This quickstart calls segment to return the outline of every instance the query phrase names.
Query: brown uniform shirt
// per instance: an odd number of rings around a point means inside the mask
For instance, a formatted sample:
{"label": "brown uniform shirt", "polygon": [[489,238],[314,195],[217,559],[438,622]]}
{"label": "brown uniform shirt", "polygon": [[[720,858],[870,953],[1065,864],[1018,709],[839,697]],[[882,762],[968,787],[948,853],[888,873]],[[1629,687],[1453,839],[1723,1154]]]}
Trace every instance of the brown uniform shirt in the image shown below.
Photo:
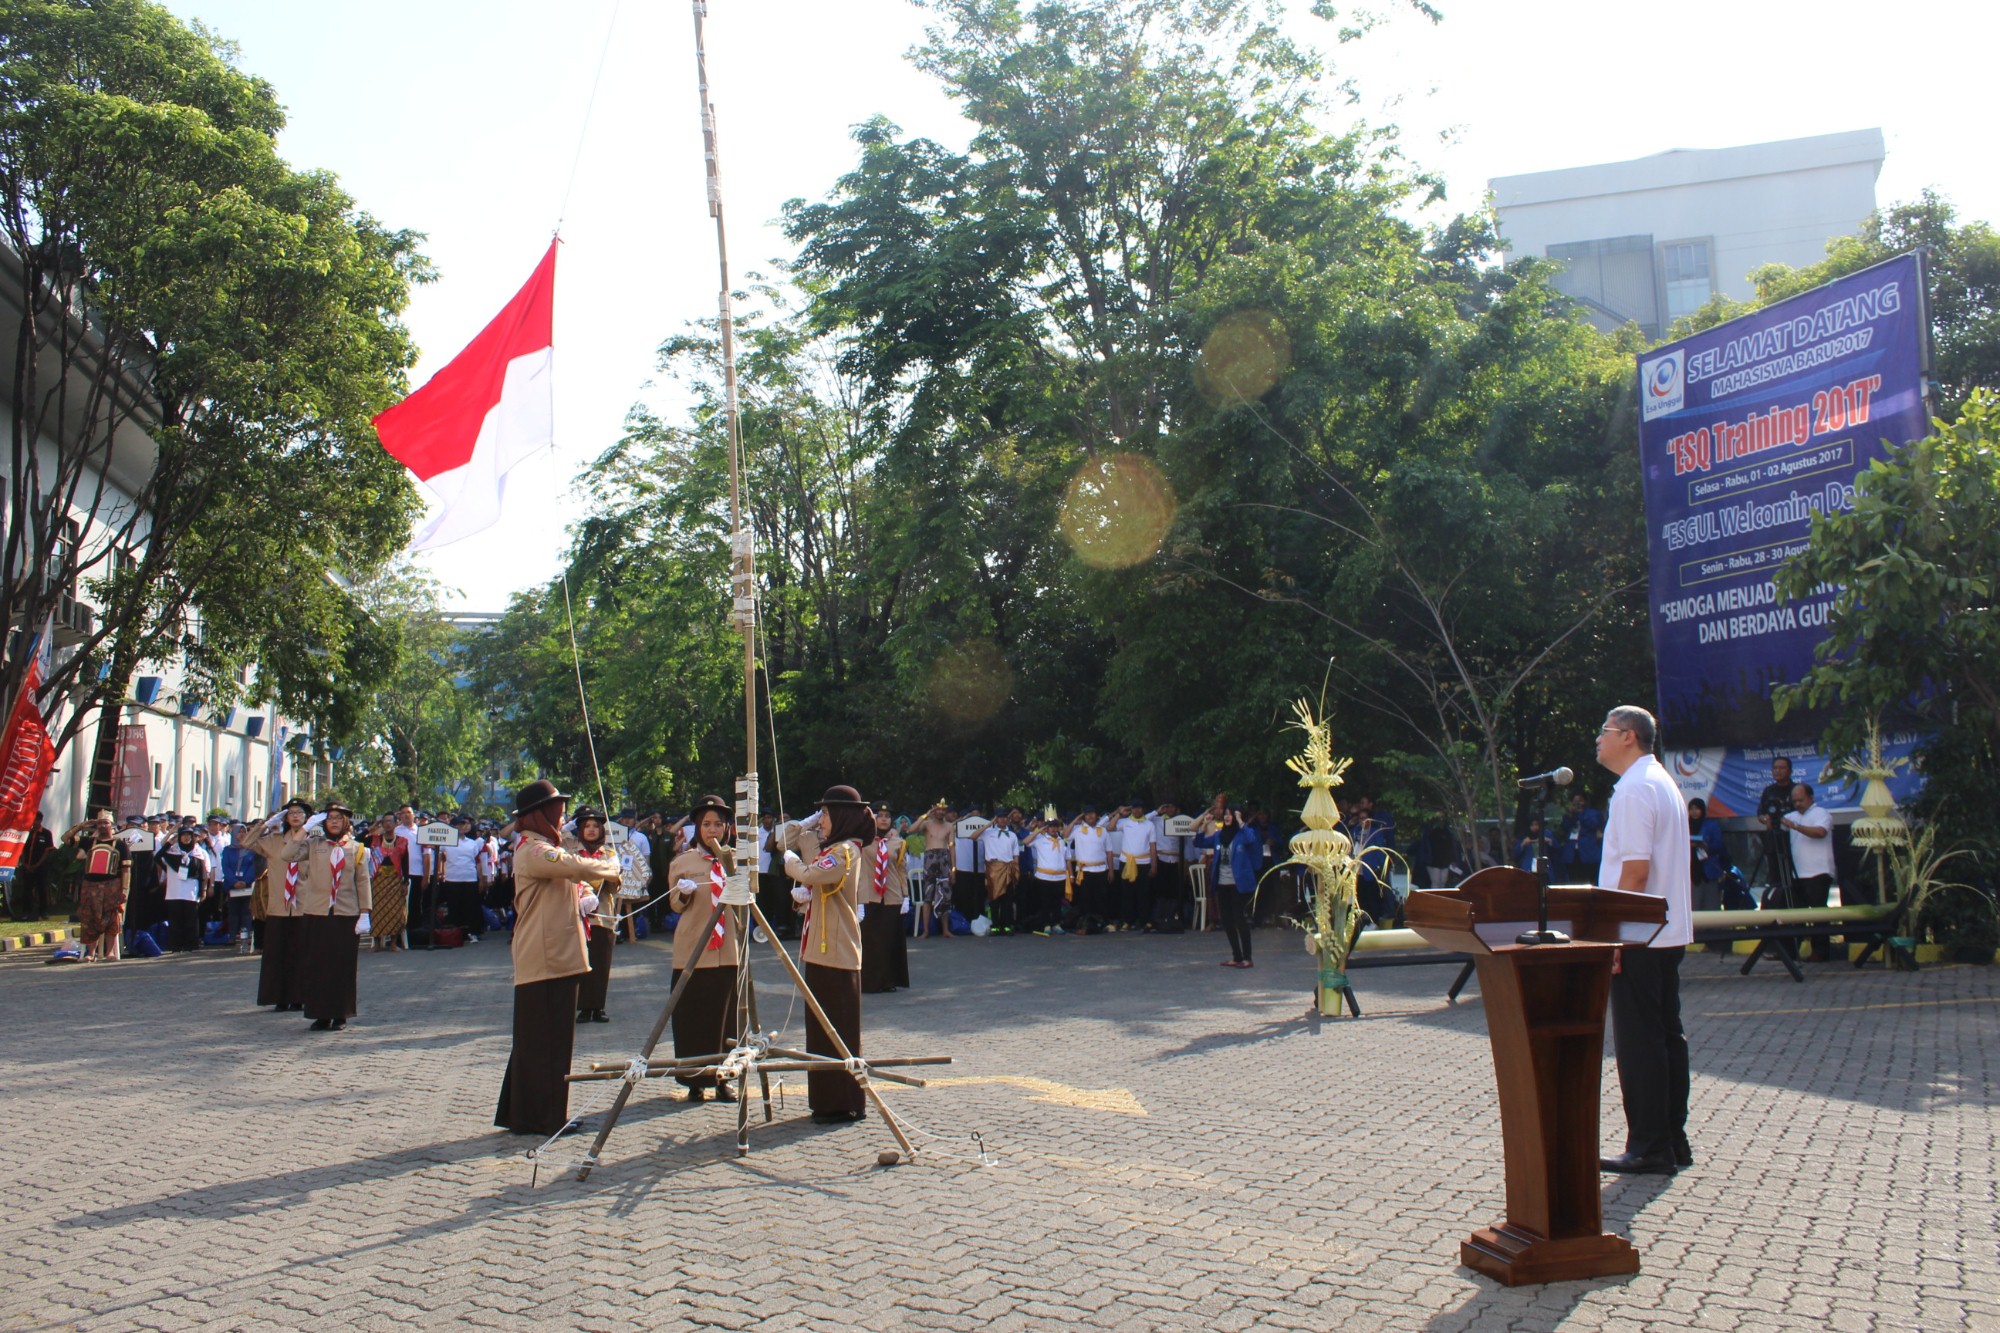
{"label": "brown uniform shirt", "polygon": [[[615,890],[599,891],[599,909],[587,920],[586,927],[596,926],[616,932],[618,924],[618,911]],[[564,850],[583,858],[610,862],[621,866],[616,851],[607,844],[601,844],[595,852],[587,850],[580,841],[572,835],[565,833],[561,844]]]}
{"label": "brown uniform shirt", "polygon": [[[284,862],[299,862],[298,891],[299,915],[353,917],[372,908],[372,879],[367,846],[350,836],[337,844],[319,836],[285,842],[275,872],[282,877]],[[340,863],[337,875],[334,866],[336,850]]]}
{"label": "brown uniform shirt", "polygon": [[589,972],[586,930],[576,901],[578,881],[616,881],[620,869],[615,859],[600,861],[563,850],[536,833],[524,833],[514,855],[516,921],[512,945],[513,978],[515,986],[579,975]]}
{"label": "brown uniform shirt", "polygon": [[263,880],[266,886],[263,911],[266,919],[303,916],[305,867],[299,867],[298,902],[289,902],[285,893],[287,867],[295,860],[292,854],[294,843],[303,844],[307,838],[303,831],[290,835],[281,830],[262,834],[248,844],[250,849],[264,858],[266,868]]}
{"label": "brown uniform shirt", "polygon": [[[900,912],[901,905],[908,896],[908,878],[904,840],[893,831],[863,851],[864,869],[859,900],[873,911],[878,905],[887,911]],[[885,846],[888,850],[887,864],[883,867],[884,892],[877,894],[874,885],[879,856]]]}
{"label": "brown uniform shirt", "polygon": [[[710,882],[710,860],[704,852],[690,847],[675,857],[669,868],[669,908],[680,914],[673,938],[673,968],[680,970],[692,965],[697,968],[736,966],[740,960],[739,945],[732,913],[725,910],[720,922],[724,935],[722,943],[714,949],[706,947],[714,932],[703,932],[713,900]],[[695,880],[697,886],[691,893],[672,887],[683,879]]]}
{"label": "brown uniform shirt", "polygon": [[791,878],[814,889],[814,897],[806,913],[806,927],[802,936],[800,956],[802,963],[858,972],[861,965],[860,926],[857,911],[864,885],[872,878],[872,850],[857,847],[851,840],[834,844],[824,855],[812,860],[786,861],[785,866]]}

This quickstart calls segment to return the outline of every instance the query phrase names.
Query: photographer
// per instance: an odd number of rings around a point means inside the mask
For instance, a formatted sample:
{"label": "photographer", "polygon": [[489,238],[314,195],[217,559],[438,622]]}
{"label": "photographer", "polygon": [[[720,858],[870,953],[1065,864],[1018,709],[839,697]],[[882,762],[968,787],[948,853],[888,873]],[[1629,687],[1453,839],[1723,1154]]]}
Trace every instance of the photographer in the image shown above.
{"label": "photographer", "polygon": [[1791,884],[1795,874],[1790,853],[1791,849],[1782,823],[1793,811],[1793,782],[1791,760],[1777,755],[1771,762],[1772,782],[1764,788],[1758,799],[1757,808],[1759,821],[1763,828],[1763,867],[1765,872],[1766,888],[1762,901],[1767,908],[1790,905]]}

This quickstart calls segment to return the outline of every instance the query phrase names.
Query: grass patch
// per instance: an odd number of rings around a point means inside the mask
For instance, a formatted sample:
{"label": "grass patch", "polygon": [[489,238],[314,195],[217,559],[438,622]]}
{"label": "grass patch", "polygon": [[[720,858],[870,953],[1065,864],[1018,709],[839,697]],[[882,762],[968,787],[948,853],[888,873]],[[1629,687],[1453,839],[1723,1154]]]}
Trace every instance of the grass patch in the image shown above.
{"label": "grass patch", "polygon": [[65,916],[51,917],[36,921],[0,921],[0,938],[15,937],[61,929],[74,929],[74,924]]}

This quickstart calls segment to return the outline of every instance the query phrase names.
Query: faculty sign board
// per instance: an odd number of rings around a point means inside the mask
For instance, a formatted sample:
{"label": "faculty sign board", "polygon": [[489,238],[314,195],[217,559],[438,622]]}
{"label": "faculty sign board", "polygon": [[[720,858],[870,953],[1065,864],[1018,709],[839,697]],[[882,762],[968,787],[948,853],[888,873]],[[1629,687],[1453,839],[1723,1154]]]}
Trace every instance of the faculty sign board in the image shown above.
{"label": "faculty sign board", "polygon": [[1650,563],[1650,605],[1662,731],[1673,745],[1755,745],[1777,738],[1770,700],[1772,686],[1797,680],[1812,666],[1837,588],[1825,585],[1798,601],[1780,597],[1772,577],[1805,549],[1813,515],[1852,508],[1856,478],[1891,445],[1910,442],[1929,433],[1923,392],[1927,330],[1922,268],[1915,254],[1896,258],[1639,357],[1640,447]]}

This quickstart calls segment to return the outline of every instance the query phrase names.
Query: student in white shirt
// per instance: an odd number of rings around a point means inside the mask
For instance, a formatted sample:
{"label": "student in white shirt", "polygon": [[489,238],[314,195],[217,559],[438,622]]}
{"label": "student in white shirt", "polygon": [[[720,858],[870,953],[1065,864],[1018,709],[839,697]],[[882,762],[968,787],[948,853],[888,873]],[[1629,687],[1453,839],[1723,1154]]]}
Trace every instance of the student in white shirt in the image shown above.
{"label": "student in white shirt", "polygon": [[1109,876],[1110,839],[1094,806],[1086,805],[1068,831],[1071,860],[1077,878],[1070,928],[1080,934],[1100,933],[1108,928],[1108,920],[1113,909]]}
{"label": "student in white shirt", "polygon": [[1117,903],[1117,923],[1111,928],[1128,930],[1139,929],[1149,924],[1149,902],[1157,844],[1155,829],[1144,813],[1145,807],[1135,798],[1119,808],[1108,824],[1116,855],[1113,890]]}
{"label": "student in white shirt", "polygon": [[167,949],[172,952],[190,952],[200,948],[199,905],[213,878],[214,864],[205,848],[199,845],[194,826],[185,824],[178,831],[174,840],[166,849],[154,855],[163,882],[170,930]]}
{"label": "student in white shirt", "polygon": [[1691,864],[1687,849],[1686,803],[1671,775],[1653,756],[1657,729],[1652,714],[1633,705],[1611,709],[1596,741],[1598,762],[1619,776],[1611,798],[1600,864],[1601,886],[1665,897],[1667,921],[1647,948],[1624,947],[1611,982],[1611,1016],[1619,1081],[1628,1127],[1625,1152],[1600,1159],[1604,1170],[1632,1174],[1670,1174],[1694,1162],[1686,1131],[1690,1082],[1688,1046],[1680,1020],[1679,967],[1691,939]]}
{"label": "student in white shirt", "polygon": [[994,935],[1013,934],[1017,924],[1020,839],[1014,831],[1011,814],[996,813],[996,817],[979,836],[978,842],[984,868],[987,908]]}
{"label": "student in white shirt", "polygon": [[486,840],[473,836],[471,819],[460,814],[451,821],[460,836],[456,845],[437,849],[442,863],[439,875],[442,885],[442,898],[450,923],[466,931],[467,943],[477,943],[484,928],[484,910],[480,898],[493,875]]}
{"label": "student in white shirt", "polygon": [[1060,822],[1052,819],[1040,825],[1028,842],[1032,863],[1031,882],[1022,884],[1025,891],[1021,929],[1044,935],[1063,933],[1062,921],[1065,911],[1065,894],[1069,879],[1069,848],[1063,840]]}

